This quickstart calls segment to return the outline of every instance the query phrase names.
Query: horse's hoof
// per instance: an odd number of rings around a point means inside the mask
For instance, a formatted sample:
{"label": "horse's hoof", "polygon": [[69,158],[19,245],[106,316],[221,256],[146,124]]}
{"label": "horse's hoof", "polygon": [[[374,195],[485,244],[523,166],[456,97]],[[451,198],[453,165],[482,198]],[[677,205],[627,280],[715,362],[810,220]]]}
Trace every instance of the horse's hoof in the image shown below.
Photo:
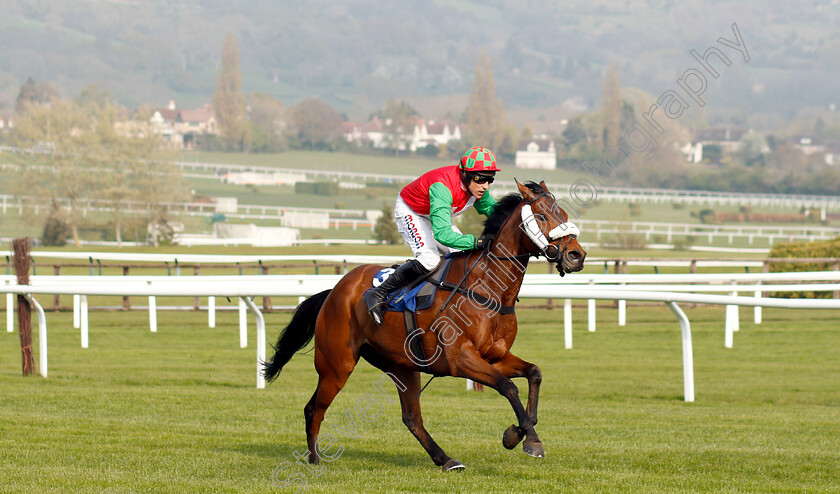
{"label": "horse's hoof", "polygon": [[458,461],[454,459],[449,459],[442,467],[442,471],[449,471],[465,469],[464,465]]}
{"label": "horse's hoof", "polygon": [[525,453],[533,457],[544,458],[545,454],[541,442],[537,441],[530,442],[526,441],[523,445],[523,449]]}
{"label": "horse's hoof", "polygon": [[503,446],[507,449],[512,449],[516,447],[522,440],[525,436],[524,432],[516,425],[512,425],[504,431],[503,436]]}

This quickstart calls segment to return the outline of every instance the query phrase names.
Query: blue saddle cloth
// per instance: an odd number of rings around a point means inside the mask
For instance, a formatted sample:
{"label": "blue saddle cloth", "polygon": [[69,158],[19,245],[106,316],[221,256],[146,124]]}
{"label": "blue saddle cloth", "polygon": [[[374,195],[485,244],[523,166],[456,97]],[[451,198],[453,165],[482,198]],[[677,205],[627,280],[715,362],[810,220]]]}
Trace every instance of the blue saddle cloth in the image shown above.
{"label": "blue saddle cloth", "polygon": [[[407,309],[413,312],[426,309],[430,307],[434,299],[434,295],[438,285],[424,281],[409,290],[408,287],[401,287],[395,292],[389,293],[390,300],[386,311],[395,311],[402,312]],[[372,281],[374,286],[379,286],[388,276],[396,270],[393,268],[384,268],[375,274]],[[444,265],[434,276],[439,276],[446,271],[448,266],[451,261],[451,253],[444,261]]]}
{"label": "blue saddle cloth", "polygon": [[419,309],[424,309],[430,307],[431,297],[429,297],[428,304],[424,304],[426,307],[418,307],[418,299],[417,295],[427,282],[423,281],[408,292],[406,286],[399,289],[389,303],[387,310],[402,312],[407,309],[413,312]]}

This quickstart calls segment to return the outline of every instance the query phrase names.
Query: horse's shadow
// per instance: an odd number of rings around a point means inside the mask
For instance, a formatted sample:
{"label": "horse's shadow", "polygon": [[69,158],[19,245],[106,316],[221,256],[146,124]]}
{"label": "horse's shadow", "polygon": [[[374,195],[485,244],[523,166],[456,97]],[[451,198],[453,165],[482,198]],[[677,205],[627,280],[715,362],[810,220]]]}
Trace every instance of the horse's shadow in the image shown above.
{"label": "horse's shadow", "polygon": [[[349,460],[372,461],[386,465],[406,467],[428,467],[429,462],[426,457],[413,453],[392,453],[361,448],[356,448],[350,445],[343,445],[344,451],[336,463]],[[280,462],[287,460],[293,463],[296,459],[293,453],[297,452],[298,456],[305,455],[307,450],[305,441],[297,443],[279,441],[274,443],[255,443],[226,448],[220,448],[226,451],[232,451],[245,455],[276,459]]]}
{"label": "horse's shadow", "polygon": [[[435,471],[440,470],[425,457],[417,452],[411,453],[392,453],[345,445],[345,450],[341,457],[336,460],[334,464],[340,465],[344,462],[350,463],[354,461],[365,463],[375,462],[383,466],[406,468],[414,468],[424,470]],[[252,456],[275,459],[278,466],[285,461],[292,463],[296,462],[295,451],[300,457],[307,451],[305,442],[297,443],[279,441],[275,443],[255,443],[220,449],[224,451],[235,452],[248,456]],[[486,464],[482,462],[476,462],[476,464],[468,466],[473,472],[482,475],[498,475],[502,473],[498,465]]]}

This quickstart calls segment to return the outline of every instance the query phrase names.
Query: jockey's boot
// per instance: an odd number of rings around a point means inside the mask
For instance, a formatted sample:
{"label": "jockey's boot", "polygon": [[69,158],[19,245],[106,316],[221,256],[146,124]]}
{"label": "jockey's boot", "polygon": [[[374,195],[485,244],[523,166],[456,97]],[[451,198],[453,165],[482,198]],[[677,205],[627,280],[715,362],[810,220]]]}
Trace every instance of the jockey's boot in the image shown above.
{"label": "jockey's boot", "polygon": [[377,325],[381,325],[385,309],[385,302],[389,294],[403,286],[415,280],[429,271],[416,259],[412,259],[397,267],[395,271],[381,284],[377,287],[372,288],[365,292],[363,297],[372,318]]}

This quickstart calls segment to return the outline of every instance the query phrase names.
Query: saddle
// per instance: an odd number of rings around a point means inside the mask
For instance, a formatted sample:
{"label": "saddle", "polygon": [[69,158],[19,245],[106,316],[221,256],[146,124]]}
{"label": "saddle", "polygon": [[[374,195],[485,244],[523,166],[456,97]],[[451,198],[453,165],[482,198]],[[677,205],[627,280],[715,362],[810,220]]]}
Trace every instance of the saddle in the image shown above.
{"label": "saddle", "polygon": [[[403,312],[405,321],[407,336],[411,336],[416,330],[415,311],[431,308],[438,288],[448,291],[454,291],[470,298],[479,304],[485,305],[490,299],[465,287],[446,280],[452,264],[453,254],[449,253],[436,269],[408,286],[402,287],[388,295],[388,304],[386,310],[392,312]],[[409,342],[412,353],[423,361],[427,360],[424,354],[419,338],[411,338]],[[378,271],[374,276],[374,280],[381,283],[398,265]],[[500,305],[495,311],[501,314],[511,314],[515,312],[514,306]],[[428,370],[428,366],[421,366]]]}

